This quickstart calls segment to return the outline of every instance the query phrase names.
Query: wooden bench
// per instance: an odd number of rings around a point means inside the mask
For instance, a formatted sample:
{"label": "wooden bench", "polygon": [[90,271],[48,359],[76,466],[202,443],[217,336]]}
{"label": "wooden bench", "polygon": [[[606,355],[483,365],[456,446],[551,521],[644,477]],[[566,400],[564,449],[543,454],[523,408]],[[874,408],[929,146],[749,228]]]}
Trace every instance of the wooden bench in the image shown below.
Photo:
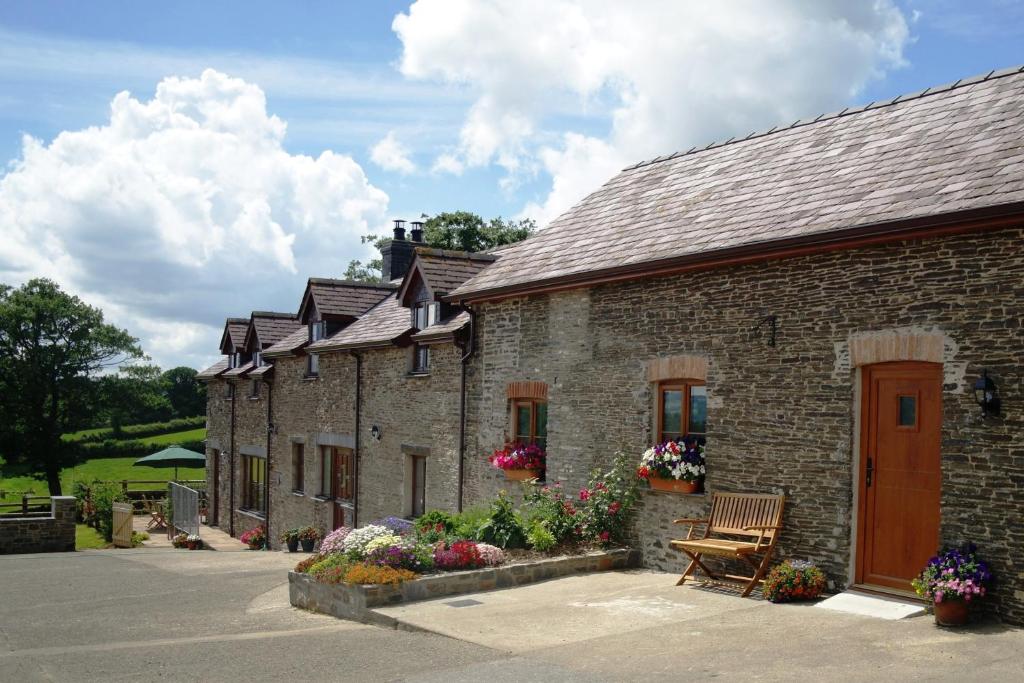
{"label": "wooden bench", "polygon": [[[676,584],[681,586],[698,567],[713,581],[729,581],[746,584],[741,596],[746,598],[761,581],[769,566],[782,525],[784,496],[770,494],[714,493],[709,519],[677,519],[673,523],[690,525],[686,539],[670,540],[670,546],[687,554],[692,560]],[[728,574],[716,575],[700,560],[705,554],[743,559],[755,570],[753,576],[740,576]],[[703,537],[694,538],[694,527],[699,524],[705,524]],[[713,536],[745,537],[754,540],[735,540]],[[755,555],[763,555],[759,563]]]}

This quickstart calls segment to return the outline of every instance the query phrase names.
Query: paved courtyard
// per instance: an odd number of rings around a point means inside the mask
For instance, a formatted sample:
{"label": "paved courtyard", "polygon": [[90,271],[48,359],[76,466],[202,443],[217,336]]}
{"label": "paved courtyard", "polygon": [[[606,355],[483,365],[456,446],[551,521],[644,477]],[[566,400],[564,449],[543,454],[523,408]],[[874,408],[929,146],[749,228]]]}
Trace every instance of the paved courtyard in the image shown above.
{"label": "paved courtyard", "polygon": [[0,681],[179,680],[252,681],[256,680],[463,681],[597,681],[735,679],[786,680],[811,677],[815,680],[960,680],[1019,681],[1024,670],[1024,631],[990,624],[963,631],[937,630],[927,616],[895,622],[835,613],[808,606],[778,606],[697,588],[675,588],[671,575],[642,571],[571,577],[517,589],[449,598],[382,610],[403,622],[408,630],[381,629],[302,612],[288,606],[285,572],[295,559],[283,553],[187,552],[159,548],[0,557]]}

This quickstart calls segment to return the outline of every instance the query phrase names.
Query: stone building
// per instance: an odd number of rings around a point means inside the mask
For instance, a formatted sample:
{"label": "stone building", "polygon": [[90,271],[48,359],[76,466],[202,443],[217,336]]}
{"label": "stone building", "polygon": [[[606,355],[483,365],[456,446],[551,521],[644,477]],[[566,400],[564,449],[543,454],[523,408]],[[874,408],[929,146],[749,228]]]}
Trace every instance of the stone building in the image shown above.
{"label": "stone building", "polygon": [[[708,473],[702,494],[644,493],[633,531],[646,565],[681,572],[683,559],[668,548],[673,518],[706,516],[710,494],[719,491],[777,492],[787,496],[779,556],[815,561],[838,588],[856,584],[877,591],[903,591],[936,547],[973,541],[999,577],[989,605],[1007,621],[1024,622],[1024,424],[1024,397],[1024,71],[1014,69],[672,155],[627,168],[531,239],[488,256],[410,249],[399,239],[385,259],[392,288],[355,320],[320,335],[295,333],[286,352],[263,354],[273,362],[269,493],[271,525],[362,523],[387,514],[413,516],[425,507],[460,508],[489,500],[506,482],[485,456],[507,441],[537,441],[547,448],[547,479],[575,488],[621,451],[636,459],[651,444],[685,434],[705,439]],[[225,438],[214,382],[231,382],[226,364],[211,381],[210,439]],[[303,378],[312,353],[321,365],[317,381]],[[293,471],[302,471],[303,491],[292,494]],[[325,449],[345,465],[326,467]]]}

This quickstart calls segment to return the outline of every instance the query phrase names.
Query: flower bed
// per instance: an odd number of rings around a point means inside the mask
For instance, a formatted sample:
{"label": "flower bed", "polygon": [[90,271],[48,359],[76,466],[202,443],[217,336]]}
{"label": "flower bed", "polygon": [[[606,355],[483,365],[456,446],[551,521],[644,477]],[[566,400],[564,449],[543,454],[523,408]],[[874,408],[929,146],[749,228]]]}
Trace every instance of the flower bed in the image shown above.
{"label": "flower bed", "polygon": [[454,595],[513,587],[574,574],[631,568],[639,565],[639,552],[628,547],[604,550],[596,550],[573,556],[551,557],[532,561],[509,563],[495,567],[424,575],[395,584],[371,585],[340,583],[321,583],[309,574],[293,571],[289,573],[289,595],[291,604],[300,608],[341,618],[393,626],[393,621],[372,611],[378,607]]}

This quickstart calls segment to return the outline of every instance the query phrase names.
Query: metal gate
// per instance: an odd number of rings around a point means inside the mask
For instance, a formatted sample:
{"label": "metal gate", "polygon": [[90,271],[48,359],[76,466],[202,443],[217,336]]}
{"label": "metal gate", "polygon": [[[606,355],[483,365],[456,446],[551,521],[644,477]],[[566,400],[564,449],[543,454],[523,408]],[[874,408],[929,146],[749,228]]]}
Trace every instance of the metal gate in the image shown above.
{"label": "metal gate", "polygon": [[126,548],[132,548],[133,516],[133,507],[131,503],[119,503],[115,502],[112,506],[113,512],[112,526],[113,530],[112,536],[112,540],[115,547]]}
{"label": "metal gate", "polygon": [[199,534],[199,492],[175,482],[169,482],[172,506],[172,518],[171,523],[173,530],[197,535]]}

